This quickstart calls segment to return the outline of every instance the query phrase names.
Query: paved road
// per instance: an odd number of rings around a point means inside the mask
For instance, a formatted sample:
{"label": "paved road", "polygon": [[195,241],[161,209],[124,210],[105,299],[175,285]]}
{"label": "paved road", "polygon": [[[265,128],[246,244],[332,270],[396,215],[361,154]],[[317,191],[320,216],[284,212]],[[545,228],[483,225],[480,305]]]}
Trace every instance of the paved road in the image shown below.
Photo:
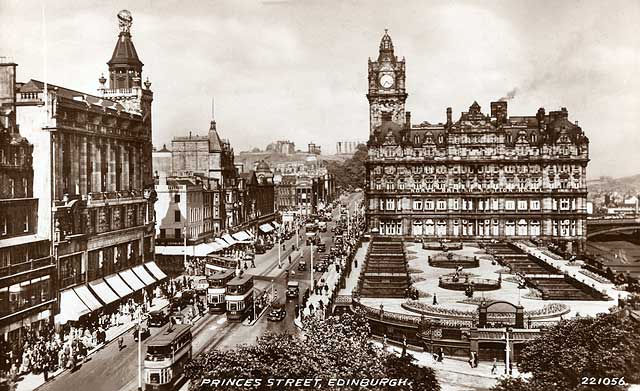
{"label": "paved road", "polygon": [[[301,301],[304,290],[309,287],[310,271],[301,272],[297,271],[298,259],[289,265],[287,260],[292,246],[296,242],[294,237],[285,243],[287,250],[282,252],[283,268],[280,272],[276,272],[278,264],[276,248],[256,257],[256,262],[269,263],[256,277],[256,287],[262,290],[270,288],[273,279],[274,289],[278,290],[280,303],[286,306],[287,316],[285,320],[278,322],[269,322],[265,314],[252,326],[246,326],[240,323],[229,323],[224,315],[213,315],[207,314],[193,326],[193,353],[197,355],[214,348],[232,348],[241,343],[255,343],[256,337],[268,332],[276,333],[280,332],[295,333],[300,332],[293,323],[296,301],[285,299],[286,285],[285,269],[290,268],[296,272],[292,279],[300,282],[300,295],[298,300]],[[44,391],[61,391],[80,390],[103,391],[128,391],[135,390],[137,386],[137,347],[130,333],[125,336],[125,348],[120,352],[116,343],[111,343],[95,354],[76,371],[64,373],[38,389]],[[352,214],[363,193],[356,193],[342,198],[347,203]],[[327,233],[321,233],[321,237],[327,246],[327,251],[332,245],[332,234],[328,228]],[[309,265],[310,252],[309,246],[304,246],[304,254],[302,258]],[[161,329],[151,328],[152,336]],[[322,273],[314,273],[314,278],[319,279]],[[147,350],[143,342],[142,351],[143,355]],[[313,259],[318,259],[317,249]],[[335,210],[334,218],[340,211]],[[335,224],[331,222],[329,228]],[[247,273],[252,274],[250,268]]]}

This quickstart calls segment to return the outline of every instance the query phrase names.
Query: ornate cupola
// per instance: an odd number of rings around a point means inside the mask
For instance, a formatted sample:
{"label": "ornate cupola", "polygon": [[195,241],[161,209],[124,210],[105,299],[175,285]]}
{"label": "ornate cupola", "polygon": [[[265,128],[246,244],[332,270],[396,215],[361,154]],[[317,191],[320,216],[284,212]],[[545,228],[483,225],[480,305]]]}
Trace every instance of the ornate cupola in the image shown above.
{"label": "ornate cupola", "polygon": [[385,28],[385,32],[381,40],[379,49],[379,53],[378,62],[385,61],[393,61],[395,60],[393,44],[391,38],[388,34],[388,30]]}
{"label": "ornate cupola", "polygon": [[128,10],[122,10],[117,15],[120,31],[116,45],[111,58],[108,62],[109,72],[109,89],[130,89],[134,87],[140,87],[141,83],[142,71],[143,64],[138,57],[137,52],[133,43],[130,32],[133,18]]}

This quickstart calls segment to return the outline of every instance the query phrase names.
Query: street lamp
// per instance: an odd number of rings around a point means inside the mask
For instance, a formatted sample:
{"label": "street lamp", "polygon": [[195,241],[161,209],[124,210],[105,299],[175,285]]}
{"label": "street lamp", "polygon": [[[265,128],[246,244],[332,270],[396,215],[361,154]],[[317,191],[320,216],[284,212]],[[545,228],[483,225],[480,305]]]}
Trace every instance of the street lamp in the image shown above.
{"label": "street lamp", "polygon": [[510,368],[510,353],[509,334],[512,330],[509,326],[505,331],[506,344],[505,351],[505,374],[510,375],[511,375],[509,368]]}

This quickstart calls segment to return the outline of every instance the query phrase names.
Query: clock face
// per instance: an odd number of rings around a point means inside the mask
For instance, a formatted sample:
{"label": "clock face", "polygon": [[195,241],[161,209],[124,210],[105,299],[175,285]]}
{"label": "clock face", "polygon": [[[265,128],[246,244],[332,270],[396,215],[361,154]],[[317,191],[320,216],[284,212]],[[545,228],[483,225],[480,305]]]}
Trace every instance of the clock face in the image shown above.
{"label": "clock face", "polygon": [[380,84],[383,88],[391,88],[394,84],[394,78],[392,75],[388,74],[385,74],[381,76],[379,80]]}

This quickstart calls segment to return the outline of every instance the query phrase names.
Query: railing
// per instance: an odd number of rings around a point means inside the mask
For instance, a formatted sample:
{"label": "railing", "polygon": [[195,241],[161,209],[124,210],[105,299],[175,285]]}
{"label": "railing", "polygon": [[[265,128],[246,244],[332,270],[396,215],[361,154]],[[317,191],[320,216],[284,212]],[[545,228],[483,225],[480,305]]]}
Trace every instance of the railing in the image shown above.
{"label": "railing", "polygon": [[53,258],[50,256],[24,262],[19,264],[15,264],[0,268],[0,277],[4,277],[11,276],[16,274],[25,272],[53,265]]}

